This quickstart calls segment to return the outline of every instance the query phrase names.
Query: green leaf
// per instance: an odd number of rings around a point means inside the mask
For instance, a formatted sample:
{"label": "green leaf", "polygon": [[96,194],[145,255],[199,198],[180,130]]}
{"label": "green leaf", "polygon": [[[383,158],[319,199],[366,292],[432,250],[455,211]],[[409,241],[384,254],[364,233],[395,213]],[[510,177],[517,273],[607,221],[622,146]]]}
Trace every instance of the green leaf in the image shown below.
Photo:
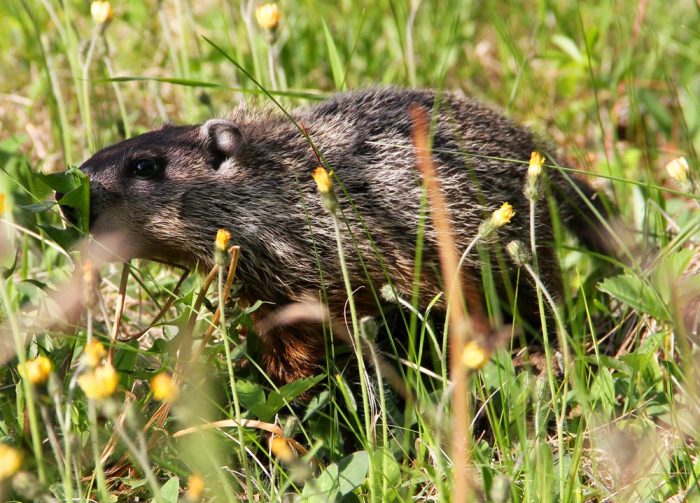
{"label": "green leaf", "polygon": [[88,233],[89,219],[89,212],[90,190],[88,182],[80,185],[80,186],[64,195],[59,202],[62,205],[71,207],[77,210],[78,220],[79,218],[78,228],[86,234]]}
{"label": "green leaf", "polygon": [[39,224],[38,226],[50,239],[54,241],[65,250],[69,251],[74,243],[81,239],[83,235],[82,233],[72,228],[60,229],[49,225]]}
{"label": "green leaf", "polygon": [[552,36],[552,42],[561,50],[577,63],[580,63],[584,62],[584,58],[581,52],[574,41],[570,38],[563,35],[557,34]]}
{"label": "green leaf", "polygon": [[161,487],[160,491],[160,495],[161,501],[164,501],[166,503],[177,503],[178,499],[179,491],[179,478],[176,476],[170,479]]}
{"label": "green leaf", "polygon": [[673,290],[677,288],[679,282],[693,257],[694,253],[693,249],[681,249],[676,252],[667,255],[662,258],[655,268],[651,276],[652,283],[658,293],[665,303],[670,303],[673,299]]}
{"label": "green leaf", "polygon": [[369,468],[370,456],[366,451],[358,451],[343,459],[337,464],[331,464],[311,483],[307,484],[302,492],[302,501],[313,503],[318,503],[337,500],[349,494],[365,482]]}
{"label": "green leaf", "polygon": [[46,202],[24,205],[17,205],[18,208],[22,209],[31,213],[39,213],[47,211],[54,207],[57,203],[53,201]]}
{"label": "green leaf", "polygon": [[71,168],[61,173],[44,174],[39,172],[34,173],[35,178],[43,183],[53,190],[66,194],[77,188],[87,180],[87,176],[78,169],[76,168]]}
{"label": "green leaf", "polygon": [[593,382],[590,388],[590,400],[601,407],[606,417],[610,417],[614,411],[615,401],[615,393],[614,380],[610,371],[604,367],[598,368],[598,370],[593,380]]}
{"label": "green leaf", "polygon": [[285,385],[278,389],[280,390],[270,392],[267,401],[268,405],[276,411],[280,410],[287,403],[292,401],[303,393],[307,391],[317,384],[323,379],[324,375],[318,375],[301,379]]}
{"label": "green leaf", "polygon": [[605,292],[624,303],[636,309],[659,319],[666,320],[670,318],[667,308],[654,290],[639,278],[628,274],[623,274],[611,278],[607,278],[598,285],[599,290]]}
{"label": "green leaf", "polygon": [[346,90],[345,77],[345,70],[340,58],[337,48],[330,31],[324,19],[322,22],[327,49],[335,86],[339,90]]}
{"label": "green leaf", "polygon": [[14,272],[16,269],[19,253],[19,249],[16,249],[14,259],[12,264],[9,268],[1,267],[0,268],[0,272],[2,275],[4,279],[8,279]]}
{"label": "green leaf", "polygon": [[252,409],[257,406],[265,403],[265,395],[263,390],[260,385],[246,380],[237,380],[235,384],[239,402],[247,409]]}

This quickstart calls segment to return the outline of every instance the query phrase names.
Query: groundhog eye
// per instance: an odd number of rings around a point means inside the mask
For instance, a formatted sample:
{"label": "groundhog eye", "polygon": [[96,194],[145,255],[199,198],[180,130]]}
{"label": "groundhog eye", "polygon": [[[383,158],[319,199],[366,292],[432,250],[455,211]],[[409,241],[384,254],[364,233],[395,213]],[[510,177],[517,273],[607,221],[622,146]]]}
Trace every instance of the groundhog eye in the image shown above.
{"label": "groundhog eye", "polygon": [[135,177],[143,179],[149,179],[153,178],[160,173],[161,169],[160,165],[156,161],[149,159],[141,159],[132,163],[131,168],[131,174]]}

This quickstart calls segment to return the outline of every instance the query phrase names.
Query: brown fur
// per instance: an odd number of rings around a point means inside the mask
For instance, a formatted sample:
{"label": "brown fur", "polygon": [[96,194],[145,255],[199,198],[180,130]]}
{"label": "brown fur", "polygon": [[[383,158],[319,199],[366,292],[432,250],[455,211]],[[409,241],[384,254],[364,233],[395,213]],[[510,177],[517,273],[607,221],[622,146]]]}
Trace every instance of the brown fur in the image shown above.
{"label": "brown fur", "polygon": [[[91,177],[91,224],[94,234],[116,231],[124,233],[129,256],[163,259],[206,269],[213,265],[213,241],[218,228],[227,228],[242,251],[238,272],[244,299],[261,300],[280,306],[325,294],[330,313],[337,321],[345,318],[346,296],[331,218],[323,208],[310,175],[319,160],[298,127],[281,114],[236,111],[227,119],[216,119],[201,125],[163,128],[108,147],[87,160],[81,168]],[[442,94],[435,108],[436,92],[392,89],[364,90],[337,95],[324,103],[292,112],[338,177],[344,249],[360,315],[376,315],[381,306],[376,293],[387,282],[404,298],[412,298],[414,261],[421,208],[422,189],[413,151],[408,107],[417,104],[434,113],[433,157],[448,204],[460,254],[473,239],[482,220],[507,200],[517,212],[511,223],[497,233],[502,244],[515,239],[529,242],[529,207],[523,193],[528,161],[532,150],[547,150],[528,131],[481,104],[454,93]],[[325,352],[321,328],[312,326],[276,328],[261,335],[266,348],[260,364],[280,384],[315,373]],[[596,195],[582,180],[569,181],[556,169],[548,170],[551,192],[559,204],[559,218],[589,245],[600,248],[601,241],[595,217],[576,189],[602,211]],[[515,268],[498,243],[488,246],[498,292],[508,306],[507,292],[518,286],[521,312],[536,321],[536,297],[533,285],[524,279],[516,286]],[[542,279],[555,295],[560,291],[558,268],[552,246],[551,220],[545,200],[536,205],[538,256]],[[425,229],[420,298],[422,309],[442,290],[435,230],[428,218]],[[466,271],[478,281],[481,263],[475,249],[465,264]],[[143,177],[138,162],[145,159],[158,166],[152,176]]]}

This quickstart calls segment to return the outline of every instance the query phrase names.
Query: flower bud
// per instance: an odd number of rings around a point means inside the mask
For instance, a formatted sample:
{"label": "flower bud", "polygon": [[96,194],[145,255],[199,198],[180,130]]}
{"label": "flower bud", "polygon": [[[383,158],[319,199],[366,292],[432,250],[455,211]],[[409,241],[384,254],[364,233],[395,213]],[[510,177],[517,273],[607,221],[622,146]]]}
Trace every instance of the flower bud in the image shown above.
{"label": "flower bud", "polygon": [[332,214],[336,213],[338,206],[338,200],[334,188],[331,176],[323,167],[318,166],[311,175],[316,183],[319,194],[320,193],[324,207]]}
{"label": "flower bud", "polygon": [[258,24],[261,28],[268,31],[272,31],[276,30],[279,24],[282,14],[277,3],[268,3],[260,6],[255,9],[255,17]]}
{"label": "flower bud", "polygon": [[683,190],[692,192],[693,188],[693,184],[690,175],[690,171],[688,163],[685,157],[679,157],[669,162],[666,166],[667,173]]}
{"label": "flower bud", "polygon": [[507,252],[518,267],[520,267],[530,262],[530,257],[528,253],[519,241],[510,241],[506,246],[506,250]]}
{"label": "flower bud", "polygon": [[91,15],[94,22],[98,25],[105,25],[110,22],[113,17],[113,10],[110,1],[93,1],[91,4]]}

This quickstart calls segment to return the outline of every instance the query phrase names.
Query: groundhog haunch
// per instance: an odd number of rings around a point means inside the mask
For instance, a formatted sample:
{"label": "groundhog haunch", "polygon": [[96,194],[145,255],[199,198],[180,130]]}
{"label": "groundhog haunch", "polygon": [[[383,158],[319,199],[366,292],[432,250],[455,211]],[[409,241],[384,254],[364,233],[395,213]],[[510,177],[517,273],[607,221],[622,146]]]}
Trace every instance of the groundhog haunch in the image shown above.
{"label": "groundhog haunch", "polygon": [[[91,179],[90,226],[94,235],[121,232],[127,257],[160,259],[206,270],[213,265],[213,242],[218,229],[227,229],[242,250],[236,278],[242,282],[241,296],[249,301],[269,301],[256,315],[258,319],[276,307],[311,298],[318,299],[323,289],[331,316],[343,321],[347,297],[331,217],[323,206],[311,176],[322,156],[338,178],[343,245],[359,315],[378,314],[377,292],[389,281],[398,294],[411,299],[414,285],[414,261],[421,218],[426,215],[420,278],[420,304],[423,309],[442,289],[438,256],[438,238],[424,204],[422,182],[413,148],[410,106],[419,105],[429,113],[432,126],[432,155],[448,208],[460,254],[476,236],[482,222],[506,201],[516,211],[511,221],[481,246],[481,254],[490,253],[490,271],[506,314],[516,307],[524,319],[537,319],[536,287],[523,275],[517,276],[517,268],[503,251],[503,245],[516,239],[529,244],[530,209],[524,190],[531,153],[538,150],[552,160],[549,150],[527,130],[481,104],[456,93],[388,88],[341,93],[319,104],[290,112],[318,149],[317,154],[299,127],[281,112],[240,110],[200,125],[164,127],[100,150],[80,167]],[[284,383],[316,373],[325,354],[323,332],[319,326],[295,325],[266,331],[259,363],[277,383]],[[585,182],[552,168],[545,170],[543,190],[555,200],[559,219],[584,245],[594,249],[605,248],[595,213],[604,213],[596,193]],[[535,215],[538,267],[544,283],[555,296],[561,289],[554,250],[550,206],[545,198],[537,202]],[[476,279],[471,288],[481,287],[481,255],[476,248],[465,258],[464,271]]]}

